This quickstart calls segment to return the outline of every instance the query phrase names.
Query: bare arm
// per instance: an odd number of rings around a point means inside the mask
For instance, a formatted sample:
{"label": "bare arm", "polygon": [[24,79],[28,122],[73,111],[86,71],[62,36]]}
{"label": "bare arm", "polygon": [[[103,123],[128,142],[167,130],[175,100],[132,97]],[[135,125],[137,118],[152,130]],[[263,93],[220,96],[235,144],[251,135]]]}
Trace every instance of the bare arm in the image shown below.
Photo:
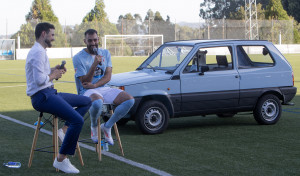
{"label": "bare arm", "polygon": [[79,77],[79,80],[82,82],[80,83],[88,82],[92,82],[93,76],[98,64],[99,64],[102,59],[102,56],[97,55],[96,57],[95,55],[95,59],[90,69],[86,75]]}
{"label": "bare arm", "polygon": [[[87,89],[91,89],[103,86],[104,85],[110,81],[111,80],[112,72],[112,67],[106,67],[105,75],[97,82],[94,84],[92,84],[90,80],[90,82],[82,82],[84,88]],[[81,81],[81,78],[84,76],[78,78],[80,79]]]}

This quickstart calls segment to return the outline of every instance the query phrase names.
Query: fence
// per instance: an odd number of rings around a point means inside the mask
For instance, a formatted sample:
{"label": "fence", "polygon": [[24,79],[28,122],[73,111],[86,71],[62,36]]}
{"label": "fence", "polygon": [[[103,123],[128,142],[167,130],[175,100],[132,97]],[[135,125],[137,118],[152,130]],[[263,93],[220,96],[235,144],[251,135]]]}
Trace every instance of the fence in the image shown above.
{"label": "fence", "polygon": [[[83,23],[73,26],[62,26],[58,23],[54,24],[56,29],[56,39],[52,46],[56,48],[67,48],[84,47],[85,45],[83,41],[84,37],[84,33],[87,29],[92,28],[97,29],[99,37],[104,39],[104,35],[163,35],[163,41],[165,42],[177,40],[202,39],[248,39],[245,33],[245,20],[227,20],[223,19],[219,20],[202,21],[198,23],[179,23],[175,24],[168,21],[148,20],[141,21],[137,20],[127,20],[123,19],[116,24],[109,23],[108,21],[102,22],[97,21],[93,22]],[[293,32],[293,20],[260,20],[258,23],[259,40],[267,40],[272,42],[275,44],[293,44],[294,39]],[[112,41],[106,43],[107,48],[113,48],[112,55],[133,55],[143,53],[139,42],[135,42],[118,44],[120,48]],[[21,30],[19,31],[21,48],[30,48],[34,43],[34,29],[38,21],[31,21],[21,26]],[[154,43],[150,40],[143,43],[150,45],[144,48],[154,48],[149,44]],[[101,39],[99,41],[100,46],[103,46],[103,40]],[[17,33],[11,37],[17,40]],[[146,55],[151,54],[151,52],[145,51]]]}

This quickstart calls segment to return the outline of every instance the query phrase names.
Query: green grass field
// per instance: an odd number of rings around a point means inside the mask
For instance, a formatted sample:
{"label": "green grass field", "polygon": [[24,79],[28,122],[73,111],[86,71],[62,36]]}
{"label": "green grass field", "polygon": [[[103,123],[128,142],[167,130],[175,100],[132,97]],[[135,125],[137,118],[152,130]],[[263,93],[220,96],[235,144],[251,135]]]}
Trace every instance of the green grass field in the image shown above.
{"label": "green grass field", "polygon": [[[300,171],[300,104],[299,90],[294,100],[296,106],[283,106],[282,116],[277,124],[268,126],[258,125],[251,114],[238,114],[233,118],[219,118],[213,115],[202,117],[198,116],[172,119],[167,130],[163,134],[155,135],[144,135],[140,133],[133,122],[119,128],[125,155],[127,159],[147,165],[173,175],[250,175],[298,175]],[[52,154],[36,152],[31,169],[27,167],[34,129],[0,118],[0,159],[2,163],[10,161],[18,161],[22,163],[22,167],[18,169],[10,169],[3,166],[0,167],[0,175],[63,175],[62,171],[57,174],[52,166]],[[31,106],[30,98],[26,96],[25,60],[17,61],[0,61],[0,114],[11,117],[26,123],[32,124],[37,120],[38,114]],[[101,162],[97,161],[97,153],[81,147],[85,166],[81,166],[76,156],[70,160],[80,171],[80,175],[99,175],[103,176],[120,175],[157,175],[150,172],[113,159],[104,155]],[[113,57],[113,74],[117,73],[135,70],[145,58],[133,57]],[[71,59],[66,59],[68,71],[61,80],[54,82],[58,91],[76,93],[74,81],[74,72]],[[295,78],[295,86],[300,88],[300,54],[285,55],[293,67]],[[51,136],[40,132],[38,146],[48,145],[51,141]],[[83,127],[80,138],[84,139],[90,136],[90,123],[88,118]],[[62,59],[50,59],[51,67],[60,64]],[[111,152],[119,155],[120,153],[117,145],[109,148]]]}

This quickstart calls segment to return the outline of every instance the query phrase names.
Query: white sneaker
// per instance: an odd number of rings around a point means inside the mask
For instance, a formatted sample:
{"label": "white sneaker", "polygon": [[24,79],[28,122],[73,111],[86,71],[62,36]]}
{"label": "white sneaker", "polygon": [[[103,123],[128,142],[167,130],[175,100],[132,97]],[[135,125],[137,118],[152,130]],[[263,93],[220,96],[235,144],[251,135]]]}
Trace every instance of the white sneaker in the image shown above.
{"label": "white sneaker", "polygon": [[103,125],[105,124],[103,122],[101,125],[101,130],[104,134],[105,138],[105,140],[109,143],[107,144],[114,145],[114,143],[113,139],[111,135],[111,128],[107,128]]}
{"label": "white sneaker", "polygon": [[58,138],[60,143],[62,144],[63,140],[64,140],[65,134],[62,129],[59,129],[58,132]]}
{"label": "white sneaker", "polygon": [[95,127],[91,127],[91,138],[94,143],[98,143],[98,130],[97,126]]}
{"label": "white sneaker", "polygon": [[71,164],[68,158],[65,158],[62,162],[58,162],[57,159],[58,158],[56,158],[53,164],[54,167],[66,173],[79,173],[79,171],[76,167]]}

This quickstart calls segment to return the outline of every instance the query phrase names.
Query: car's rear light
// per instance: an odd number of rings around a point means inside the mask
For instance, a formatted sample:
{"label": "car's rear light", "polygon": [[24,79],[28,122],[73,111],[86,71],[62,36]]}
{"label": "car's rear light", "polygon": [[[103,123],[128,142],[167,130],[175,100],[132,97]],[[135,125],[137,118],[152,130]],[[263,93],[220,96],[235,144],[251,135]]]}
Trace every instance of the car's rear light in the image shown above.
{"label": "car's rear light", "polygon": [[292,72],[293,84],[294,87],[294,73]]}

